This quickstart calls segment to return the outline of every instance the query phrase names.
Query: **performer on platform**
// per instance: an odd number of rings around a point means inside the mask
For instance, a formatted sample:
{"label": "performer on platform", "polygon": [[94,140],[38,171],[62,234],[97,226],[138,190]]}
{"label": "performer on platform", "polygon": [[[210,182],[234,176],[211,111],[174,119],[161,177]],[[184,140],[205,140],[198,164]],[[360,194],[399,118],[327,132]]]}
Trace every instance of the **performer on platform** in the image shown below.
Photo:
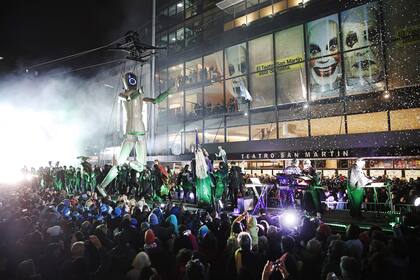
{"label": "performer on platform", "polygon": [[242,170],[239,166],[236,165],[236,162],[231,162],[231,166],[229,174],[229,194],[232,206],[236,207],[237,203],[238,193],[241,192],[244,185],[244,182]]}
{"label": "performer on platform", "polygon": [[133,148],[136,150],[136,160],[129,162],[130,167],[139,172],[141,172],[146,164],[146,133],[143,121],[143,116],[142,112],[143,108],[143,102],[150,102],[154,104],[157,104],[163,101],[170,93],[170,89],[160,94],[156,99],[145,97],[142,88],[138,88],[138,84],[136,75],[130,72],[125,74],[123,81],[125,91],[119,95],[122,99],[125,107],[127,123],[126,124],[125,138],[121,146],[121,151],[117,161],[117,165],[113,166],[99,186],[97,186],[98,190],[102,196],[106,196],[105,189],[109,184],[118,174],[117,166],[121,165],[126,162]]}
{"label": "performer on platform", "polygon": [[282,206],[287,205],[287,204],[294,207],[295,206],[294,193],[295,189],[294,188],[295,181],[297,176],[301,175],[301,170],[299,166],[299,160],[295,159],[291,160],[291,165],[287,166],[283,171],[283,175],[284,174],[288,176],[289,186],[288,190],[282,193],[281,194]]}
{"label": "performer on platform", "polygon": [[309,183],[309,187],[305,190],[303,195],[304,199],[304,209],[308,211],[313,211],[316,213],[322,213],[320,197],[319,192],[320,187],[321,189],[321,181],[315,169],[312,165],[310,160],[306,159],[303,163],[303,167],[302,174],[310,179],[308,183]]}
{"label": "performer on platform", "polygon": [[216,157],[217,158],[221,158],[222,160],[225,164],[227,167],[227,163],[228,164],[226,151],[221,147],[223,146],[218,146],[219,153],[215,153]]}
{"label": "performer on platform", "polygon": [[221,162],[220,161],[218,170],[215,173],[216,182],[215,199],[216,201],[222,199],[224,193],[228,182],[228,172],[227,165],[223,162]]}
{"label": "performer on platform", "polygon": [[351,167],[350,172],[349,180],[347,190],[349,200],[350,214],[352,217],[356,217],[361,218],[361,205],[363,201],[364,189],[368,184],[373,181],[364,174],[363,169],[365,166],[365,161],[361,159],[357,159],[356,163]]}
{"label": "performer on platform", "polygon": [[301,175],[301,170],[299,166],[299,160],[295,159],[294,158],[291,162],[291,165],[287,166],[284,170],[283,173],[287,175]]}
{"label": "performer on platform", "polygon": [[195,158],[196,180],[196,190],[197,200],[199,204],[211,205],[212,201],[212,193],[211,189],[213,184],[210,177],[208,173],[209,171],[208,165],[206,161],[206,158],[201,147],[197,146],[195,150]]}

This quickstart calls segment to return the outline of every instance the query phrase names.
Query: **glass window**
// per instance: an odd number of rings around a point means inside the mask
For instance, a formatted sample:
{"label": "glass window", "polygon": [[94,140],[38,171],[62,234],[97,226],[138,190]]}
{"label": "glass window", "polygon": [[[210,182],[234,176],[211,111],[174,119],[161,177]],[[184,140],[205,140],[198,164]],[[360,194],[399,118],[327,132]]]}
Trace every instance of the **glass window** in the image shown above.
{"label": "glass window", "polygon": [[278,108],[278,120],[279,122],[286,121],[295,120],[299,120],[308,118],[308,110],[304,109],[302,106],[298,107],[291,106],[287,108]]}
{"label": "glass window", "polygon": [[291,8],[297,6],[303,2],[303,0],[289,0],[287,1],[288,3],[288,8]]}
{"label": "glass window", "polygon": [[166,125],[168,121],[167,118],[168,114],[168,102],[169,101],[165,100],[159,103],[158,102],[157,111],[157,128],[160,132],[162,130],[166,131]]}
{"label": "glass window", "polygon": [[257,108],[262,107],[271,106],[275,104],[275,91],[274,89],[275,85],[274,78],[274,74],[263,71],[264,72],[258,72],[250,75],[250,93],[252,97],[251,108]]}
{"label": "glass window", "polygon": [[173,16],[176,15],[176,4],[172,4],[174,5],[169,6],[168,14],[169,16]]}
{"label": "glass window", "polygon": [[168,134],[168,146],[170,154],[174,155],[178,155],[181,154],[181,144],[182,142],[181,133],[175,133],[171,134]]}
{"label": "glass window", "polygon": [[245,100],[252,100],[251,96],[247,88],[247,81],[245,76],[242,77],[226,80],[225,84],[226,88],[226,107],[228,112],[232,112],[243,111],[247,110],[248,104]]}
{"label": "glass window", "polygon": [[246,43],[242,43],[225,49],[225,61],[226,77],[234,77],[246,74],[247,72],[247,52]]}
{"label": "glass window", "polygon": [[376,132],[388,131],[388,123],[387,112],[378,112],[374,113],[363,114],[351,115],[347,115],[347,120],[348,134]]}
{"label": "glass window", "polygon": [[307,25],[307,56],[309,60],[310,86],[311,100],[335,97],[339,95],[341,72],[341,62],[339,38],[339,33],[338,14],[333,15],[309,22]]}
{"label": "glass window", "polygon": [[294,27],[275,33],[276,57],[276,63],[278,99],[278,104],[283,104],[301,102],[307,100],[306,79],[306,74],[304,60],[304,51],[303,27],[302,25]]}
{"label": "glass window", "polygon": [[223,113],[225,112],[223,87],[223,83],[222,82],[218,82],[210,85],[206,87],[204,87],[204,95],[205,113],[206,115],[219,114]]}
{"label": "glass window", "polygon": [[186,21],[185,26],[185,46],[188,47],[195,45],[198,41],[201,33],[201,23],[200,18],[194,17],[193,19]]}
{"label": "glass window", "polygon": [[185,84],[188,85],[192,85],[196,84],[201,81],[201,74],[200,76],[202,69],[202,60],[203,59],[199,58],[194,60],[186,62],[185,67]]}
{"label": "glass window", "polygon": [[184,119],[183,118],[183,92],[181,91],[176,93],[175,93],[168,96],[168,122],[172,123],[177,122]]}
{"label": "glass window", "polygon": [[317,104],[315,103],[310,105],[308,109],[307,109],[310,113],[310,118],[322,118],[332,116],[340,116],[344,114],[344,109],[342,100],[337,102],[331,103],[327,103],[321,104],[323,103]]}
{"label": "glass window", "polygon": [[227,117],[226,122],[227,129],[226,130],[227,142],[248,141],[249,139],[248,117],[242,115],[238,115],[238,116]]}
{"label": "glass window", "polygon": [[420,108],[415,108],[413,109],[407,109],[392,111],[390,111],[391,129],[392,130],[409,130],[420,129]]}
{"label": "glass window", "polygon": [[185,140],[186,138],[185,148],[188,149],[192,146],[190,145],[195,145],[196,141],[196,137],[198,136],[198,142],[202,144],[203,138],[202,128],[203,122],[201,119],[200,121],[188,122],[185,123]]}
{"label": "glass window", "polygon": [[335,117],[329,117],[316,119],[312,119],[310,120],[311,128],[311,136],[319,136],[332,135],[345,134],[345,117],[343,116],[339,116]]}
{"label": "glass window", "polygon": [[379,13],[376,3],[371,3],[361,6],[342,12],[342,29],[345,71],[345,84],[347,93],[352,94],[382,90],[384,87],[384,75],[382,53],[379,44],[380,40]]}
{"label": "glass window", "polygon": [[223,55],[222,51],[218,51],[218,52],[212,54],[204,57],[204,67],[202,70],[201,76],[201,80],[206,81],[212,82],[219,81],[223,79]]}
{"label": "glass window", "polygon": [[184,5],[183,1],[179,1],[176,5],[177,9],[177,14],[182,13],[184,10]]}
{"label": "glass window", "polygon": [[251,116],[251,140],[256,140],[277,139],[277,129],[276,124],[275,111],[268,111],[270,112],[252,113]]}
{"label": "glass window", "polygon": [[205,119],[204,124],[205,128],[204,139],[204,143],[219,143],[224,142],[224,119],[222,118],[219,118],[215,119]]}
{"label": "glass window", "polygon": [[273,4],[273,10],[274,14],[281,12],[287,9],[287,0],[283,0],[277,3]]}
{"label": "glass window", "polygon": [[168,143],[167,134],[165,133],[161,133],[163,134],[156,134],[155,143],[154,147],[155,151],[153,151],[157,154],[160,154],[168,152],[167,151]]}
{"label": "glass window", "polygon": [[308,137],[308,121],[306,120],[301,120],[297,121],[279,122],[279,138],[289,138],[304,137]]}
{"label": "glass window", "polygon": [[403,40],[407,43],[416,41],[418,37],[415,36],[416,32],[418,32],[418,27],[420,23],[419,11],[418,4],[418,0],[384,0],[383,3],[383,9],[384,21],[386,30],[385,35],[387,36],[387,40]]}
{"label": "glass window", "polygon": [[179,64],[168,68],[168,86],[169,88],[174,87],[178,88],[177,89],[181,88],[184,84],[184,75],[183,77],[184,69],[183,64]]}
{"label": "glass window", "polygon": [[265,36],[249,41],[249,54],[250,72],[264,71],[268,71],[269,69],[273,69],[273,39],[272,34]]}
{"label": "glass window", "polygon": [[186,115],[185,117],[187,120],[199,118],[203,116],[203,101],[202,88],[197,88],[199,89],[194,89],[186,91],[185,94],[185,107]]}
{"label": "glass window", "polygon": [[248,0],[246,1],[247,5],[247,8],[249,8],[253,6],[258,4],[259,2],[259,0]]}
{"label": "glass window", "polygon": [[185,9],[186,9],[185,13],[185,17],[188,18],[197,14],[197,0],[185,0]]}
{"label": "glass window", "polygon": [[397,88],[414,85],[420,85],[420,47],[418,43],[412,41],[408,41],[404,40],[397,41],[391,44],[388,49],[389,76],[388,76],[390,88]]}
{"label": "glass window", "polygon": [[168,87],[168,72],[166,68],[165,68],[160,71],[159,72],[156,83],[156,89],[159,91],[163,91],[167,89]]}

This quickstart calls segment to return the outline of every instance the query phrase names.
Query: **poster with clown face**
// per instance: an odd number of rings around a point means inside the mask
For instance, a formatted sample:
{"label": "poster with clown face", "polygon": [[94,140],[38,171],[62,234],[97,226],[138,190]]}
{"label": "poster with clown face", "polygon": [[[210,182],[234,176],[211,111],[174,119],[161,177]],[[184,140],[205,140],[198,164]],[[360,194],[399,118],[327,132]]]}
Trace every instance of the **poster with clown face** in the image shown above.
{"label": "poster with clown face", "polygon": [[342,12],[342,28],[345,74],[345,86],[347,94],[354,94],[380,90],[384,89],[384,79],[383,68],[379,43],[380,39],[380,34],[378,24],[378,10],[375,3],[371,3]]}
{"label": "poster with clown face", "polygon": [[310,95],[312,100],[334,97],[339,95],[341,72],[341,63],[339,39],[339,33],[338,14],[329,16],[307,23],[307,54],[309,61],[310,83]]}

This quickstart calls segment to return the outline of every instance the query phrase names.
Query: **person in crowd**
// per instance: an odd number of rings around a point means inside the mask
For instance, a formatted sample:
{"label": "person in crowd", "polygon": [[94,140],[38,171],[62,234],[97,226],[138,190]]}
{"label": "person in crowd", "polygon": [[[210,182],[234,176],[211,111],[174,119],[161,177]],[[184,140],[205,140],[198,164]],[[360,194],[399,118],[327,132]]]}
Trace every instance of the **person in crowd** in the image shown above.
{"label": "person in crowd", "polygon": [[236,165],[236,162],[231,162],[231,167],[229,173],[229,194],[232,206],[236,207],[237,206],[237,202],[238,194],[242,192],[242,189],[244,185],[244,180],[242,171],[240,167]]}

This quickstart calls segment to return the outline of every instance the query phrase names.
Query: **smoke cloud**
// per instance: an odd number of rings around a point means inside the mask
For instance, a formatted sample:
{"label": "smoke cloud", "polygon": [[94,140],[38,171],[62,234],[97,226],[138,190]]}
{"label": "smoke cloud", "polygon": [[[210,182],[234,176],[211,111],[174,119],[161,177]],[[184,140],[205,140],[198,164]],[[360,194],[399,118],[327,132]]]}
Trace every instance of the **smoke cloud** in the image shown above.
{"label": "smoke cloud", "polygon": [[46,166],[51,161],[69,165],[78,163],[77,156],[86,154],[85,148],[89,145],[94,146],[99,149],[103,149],[105,144],[105,134],[116,128],[116,112],[112,112],[113,105],[116,100],[116,92],[121,89],[121,76],[104,71],[93,78],[87,79],[69,75],[56,75],[65,71],[61,69],[43,76],[34,77],[31,75],[9,76],[0,80],[0,127],[2,131],[0,141],[0,154],[2,158],[0,162],[0,179],[6,177],[25,166],[30,167]]}

